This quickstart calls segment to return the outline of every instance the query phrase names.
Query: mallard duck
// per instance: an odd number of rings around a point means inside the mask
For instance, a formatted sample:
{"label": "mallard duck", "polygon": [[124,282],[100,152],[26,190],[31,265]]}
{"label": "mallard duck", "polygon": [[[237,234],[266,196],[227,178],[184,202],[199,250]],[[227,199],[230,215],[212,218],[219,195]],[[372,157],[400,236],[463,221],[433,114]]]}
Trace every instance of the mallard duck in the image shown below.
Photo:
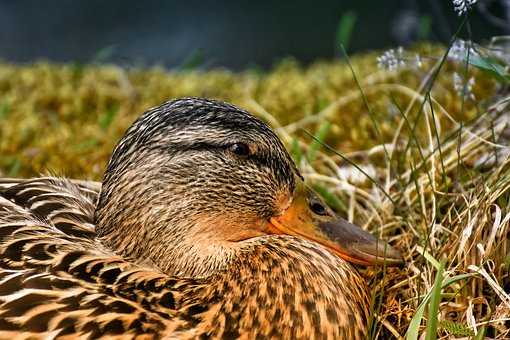
{"label": "mallard duck", "polygon": [[229,104],[206,99],[186,98],[168,102],[144,113],[127,131],[114,150],[101,183],[47,177],[24,180],[0,179],[0,338],[70,338],[217,338],[360,339],[365,337],[369,312],[369,301],[366,283],[351,264],[399,263],[401,258],[398,252],[360,228],[340,218],[307,186],[281,141],[267,125],[247,112]]}

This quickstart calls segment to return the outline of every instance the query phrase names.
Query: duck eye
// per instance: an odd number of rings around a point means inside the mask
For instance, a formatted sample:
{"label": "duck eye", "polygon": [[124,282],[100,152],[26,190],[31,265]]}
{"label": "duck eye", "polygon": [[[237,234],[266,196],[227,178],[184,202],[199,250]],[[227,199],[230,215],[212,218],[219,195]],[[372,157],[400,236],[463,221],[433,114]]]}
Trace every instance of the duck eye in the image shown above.
{"label": "duck eye", "polygon": [[312,200],[309,204],[310,209],[316,214],[319,215],[323,216],[328,215],[328,212],[325,206],[320,202],[316,200]]}
{"label": "duck eye", "polygon": [[250,155],[250,149],[248,145],[244,143],[233,143],[229,148],[230,151],[236,155],[242,157],[246,157]]}

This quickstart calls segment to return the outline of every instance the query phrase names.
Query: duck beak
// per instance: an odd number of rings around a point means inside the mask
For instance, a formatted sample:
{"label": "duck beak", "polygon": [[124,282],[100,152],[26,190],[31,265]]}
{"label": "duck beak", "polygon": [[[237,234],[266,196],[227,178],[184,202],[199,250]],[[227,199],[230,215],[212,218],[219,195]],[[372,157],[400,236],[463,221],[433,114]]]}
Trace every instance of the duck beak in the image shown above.
{"label": "duck beak", "polygon": [[403,260],[401,254],[385,242],[376,238],[368,232],[353,224],[336,216],[317,195],[302,182],[297,187],[290,204],[286,207],[281,215],[270,218],[268,228],[273,233],[290,235],[304,238],[319,243],[348,262],[363,265],[374,265],[379,264],[394,265],[401,264]]}

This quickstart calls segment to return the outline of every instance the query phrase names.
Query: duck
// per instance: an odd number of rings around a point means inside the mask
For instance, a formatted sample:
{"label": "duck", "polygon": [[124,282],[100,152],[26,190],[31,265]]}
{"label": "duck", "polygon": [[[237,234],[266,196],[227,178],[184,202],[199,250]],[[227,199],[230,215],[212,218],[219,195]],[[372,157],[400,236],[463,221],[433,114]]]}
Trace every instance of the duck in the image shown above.
{"label": "duck", "polygon": [[112,152],[101,183],[50,176],[27,179],[0,178],[0,338],[33,339],[303,339],[364,339],[367,335],[370,306],[369,289],[355,265],[395,265],[403,262],[398,251],[361,228],[337,216],[313,190],[308,187],[282,142],[266,123],[248,112],[228,103],[202,98],[183,98],[166,102],[145,112],[129,127]]}

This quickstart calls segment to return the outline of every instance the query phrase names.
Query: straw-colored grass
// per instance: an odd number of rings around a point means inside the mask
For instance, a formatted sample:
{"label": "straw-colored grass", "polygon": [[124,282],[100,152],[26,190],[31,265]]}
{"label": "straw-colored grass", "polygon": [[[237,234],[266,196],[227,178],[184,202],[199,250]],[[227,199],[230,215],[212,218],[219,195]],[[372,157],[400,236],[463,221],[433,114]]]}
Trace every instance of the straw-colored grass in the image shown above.
{"label": "straw-colored grass", "polygon": [[[468,337],[477,333],[496,338],[510,337],[510,290],[508,249],[510,172],[508,141],[510,137],[510,98],[497,93],[495,83],[483,73],[471,71],[476,80],[473,92],[477,101],[462,98],[453,90],[452,71],[459,67],[448,62],[442,67],[431,91],[427,91],[431,73],[439,65],[431,62],[421,70],[407,70],[394,73],[377,70],[374,54],[353,57],[351,61],[361,89],[356,84],[346,62],[318,63],[305,68],[288,59],[269,73],[250,72],[234,73],[223,70],[203,72],[168,72],[161,69],[124,69],[114,66],[55,65],[46,63],[23,66],[0,64],[0,176],[35,176],[42,172],[50,171],[71,177],[98,180],[115,143],[133,120],[146,109],[172,98],[186,96],[203,96],[227,100],[251,111],[270,123],[288,146],[307,180],[344,216],[388,240],[405,255],[406,265],[401,268],[375,268],[363,270],[372,287],[374,319],[371,330],[374,338],[405,337],[408,327],[424,335],[427,328],[437,330],[439,338]],[[426,54],[438,54],[439,47],[422,46]],[[437,324],[428,313],[438,308]],[[443,262],[443,276],[435,280]]]}

